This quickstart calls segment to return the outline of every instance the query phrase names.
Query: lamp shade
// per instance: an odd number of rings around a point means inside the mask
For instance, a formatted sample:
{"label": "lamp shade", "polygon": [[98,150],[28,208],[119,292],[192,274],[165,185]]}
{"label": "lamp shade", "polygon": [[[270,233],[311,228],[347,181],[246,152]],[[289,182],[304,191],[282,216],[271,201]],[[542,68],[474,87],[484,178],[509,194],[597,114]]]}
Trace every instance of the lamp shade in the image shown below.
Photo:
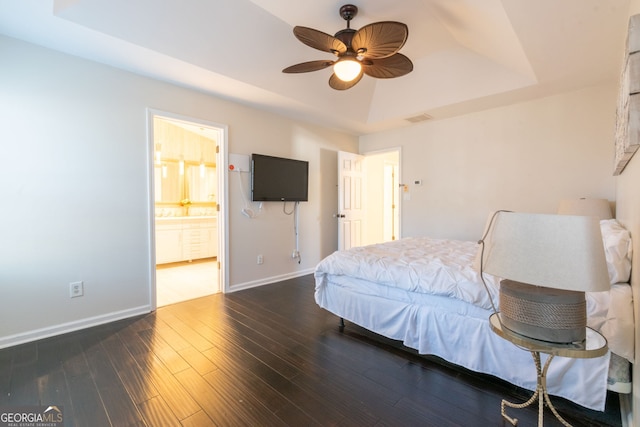
{"label": "lamp shade", "polygon": [[506,212],[498,212],[484,242],[483,268],[486,272],[502,278],[543,287],[575,291],[604,291],[609,289],[609,280],[599,222],[598,218],[586,216],[537,214]]}
{"label": "lamp shade", "polygon": [[558,209],[558,214],[567,215],[594,216],[601,220],[613,219],[613,217],[609,201],[605,199],[593,199],[581,198],[579,199],[569,199],[561,200]]}

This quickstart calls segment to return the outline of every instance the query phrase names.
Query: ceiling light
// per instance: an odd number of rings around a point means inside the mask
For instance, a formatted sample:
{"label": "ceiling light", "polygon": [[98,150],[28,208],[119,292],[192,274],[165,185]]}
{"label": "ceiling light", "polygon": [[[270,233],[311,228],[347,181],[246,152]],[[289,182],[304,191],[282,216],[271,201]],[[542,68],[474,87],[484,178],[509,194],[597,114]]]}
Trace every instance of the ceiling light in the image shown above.
{"label": "ceiling light", "polygon": [[343,58],[335,63],[333,67],[334,72],[339,79],[345,82],[349,82],[355,79],[360,75],[362,68],[361,63],[355,59],[349,58]]}

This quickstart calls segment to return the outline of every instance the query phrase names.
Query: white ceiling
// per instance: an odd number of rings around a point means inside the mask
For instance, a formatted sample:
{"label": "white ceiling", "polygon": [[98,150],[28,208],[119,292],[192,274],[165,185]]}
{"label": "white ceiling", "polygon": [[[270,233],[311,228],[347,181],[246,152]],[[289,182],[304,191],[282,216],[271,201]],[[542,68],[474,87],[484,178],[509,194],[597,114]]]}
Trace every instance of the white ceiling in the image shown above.
{"label": "white ceiling", "polygon": [[12,37],[261,108],[359,134],[412,125],[405,119],[425,113],[437,119],[611,81],[617,77],[622,59],[629,9],[629,0],[387,0],[352,0],[360,10],[350,26],[356,29],[373,22],[388,20],[404,22],[409,28],[409,39],[401,51],[414,62],[414,71],[397,79],[379,80],[366,76],[353,88],[346,91],[335,91],[328,86],[331,69],[302,74],[284,74],[280,71],[289,65],[317,59],[332,59],[331,55],[305,46],[292,35],[294,25],[307,26],[332,34],[347,26],[337,10],[348,1],[324,0],[122,0],[0,0],[0,33]]}

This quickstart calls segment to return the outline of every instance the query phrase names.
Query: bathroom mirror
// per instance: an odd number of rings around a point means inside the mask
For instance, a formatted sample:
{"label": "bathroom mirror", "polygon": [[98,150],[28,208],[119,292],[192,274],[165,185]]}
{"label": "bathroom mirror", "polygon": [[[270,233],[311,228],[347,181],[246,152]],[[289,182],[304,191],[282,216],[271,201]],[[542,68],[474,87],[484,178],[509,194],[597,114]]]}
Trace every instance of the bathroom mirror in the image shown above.
{"label": "bathroom mirror", "polygon": [[215,202],[215,196],[217,189],[216,172],[216,168],[212,166],[205,166],[202,173],[200,165],[188,165],[186,169],[186,183],[188,198],[195,203],[210,203]]}
{"label": "bathroom mirror", "polygon": [[155,198],[156,202],[169,203],[177,203],[183,198],[182,195],[183,180],[179,173],[179,166],[178,162],[165,161],[160,165],[154,165],[155,193]]}

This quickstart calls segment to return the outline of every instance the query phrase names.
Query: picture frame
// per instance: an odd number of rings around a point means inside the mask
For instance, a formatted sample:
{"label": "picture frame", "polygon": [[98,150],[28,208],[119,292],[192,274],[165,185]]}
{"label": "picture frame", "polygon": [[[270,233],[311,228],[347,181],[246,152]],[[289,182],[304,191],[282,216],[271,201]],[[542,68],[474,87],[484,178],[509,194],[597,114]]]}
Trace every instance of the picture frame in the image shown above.
{"label": "picture frame", "polygon": [[640,14],[630,17],[623,71],[621,75],[618,102],[616,116],[614,167],[613,176],[619,176],[640,146],[640,24]]}

